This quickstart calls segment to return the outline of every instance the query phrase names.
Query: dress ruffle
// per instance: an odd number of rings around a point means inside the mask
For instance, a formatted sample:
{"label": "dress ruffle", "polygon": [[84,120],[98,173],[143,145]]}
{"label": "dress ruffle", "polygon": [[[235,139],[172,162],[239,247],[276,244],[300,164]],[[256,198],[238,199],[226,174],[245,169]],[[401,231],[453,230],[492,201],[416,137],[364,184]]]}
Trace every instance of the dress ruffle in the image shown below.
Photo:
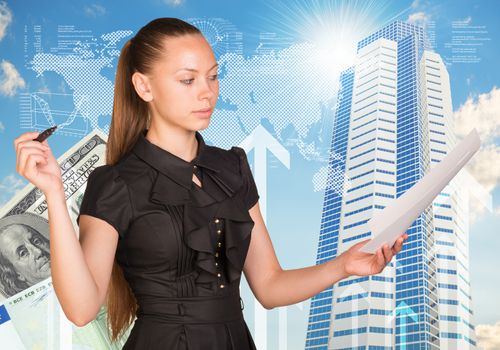
{"label": "dress ruffle", "polygon": [[[192,164],[202,168],[204,176],[203,189],[193,183],[190,189],[180,186],[167,176],[159,172],[151,193],[151,200],[162,205],[184,205],[184,238],[186,245],[197,252],[195,262],[196,267],[200,273],[196,280],[201,283],[218,281],[215,255],[216,248],[210,232],[210,225],[215,218],[224,219],[224,244],[226,260],[225,266],[228,280],[230,283],[240,278],[250,242],[251,233],[254,222],[245,207],[241,198],[237,195],[243,184],[239,158],[234,152],[227,153],[235,156],[226,159],[210,157],[210,160],[201,158]],[[209,161],[210,167],[204,167],[205,161]],[[217,160],[216,166],[213,164]]]}

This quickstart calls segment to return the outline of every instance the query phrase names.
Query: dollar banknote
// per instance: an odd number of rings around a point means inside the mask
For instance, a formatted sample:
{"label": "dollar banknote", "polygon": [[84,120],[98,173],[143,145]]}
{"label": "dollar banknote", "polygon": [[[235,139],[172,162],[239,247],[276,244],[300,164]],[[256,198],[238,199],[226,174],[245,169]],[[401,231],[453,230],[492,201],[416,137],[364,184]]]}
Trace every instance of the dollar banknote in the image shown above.
{"label": "dollar banknote", "polygon": [[[106,308],[102,307],[96,319],[83,327],[76,327],[66,317],[59,303],[52,285],[50,269],[50,246],[47,203],[42,192],[30,183],[0,209],[0,349],[46,349],[50,350],[83,349],[121,349],[128,336],[130,329],[117,342],[111,343],[106,322]],[[77,235],[79,231],[76,221],[89,174],[97,167],[105,164],[105,149],[107,136],[99,130],[94,130],[57,159],[61,169],[67,206],[73,226]]]}

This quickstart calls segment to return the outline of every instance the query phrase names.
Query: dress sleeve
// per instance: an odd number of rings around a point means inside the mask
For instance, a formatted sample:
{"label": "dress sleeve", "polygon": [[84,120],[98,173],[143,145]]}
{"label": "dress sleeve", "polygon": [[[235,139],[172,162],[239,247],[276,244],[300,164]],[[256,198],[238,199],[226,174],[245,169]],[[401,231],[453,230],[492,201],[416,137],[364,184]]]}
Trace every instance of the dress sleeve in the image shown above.
{"label": "dress sleeve", "polygon": [[131,204],[128,191],[127,186],[114,167],[109,165],[105,165],[95,168],[87,179],[87,184],[81,204],[79,214],[76,221],[79,226],[79,219],[81,214],[89,215],[103,220],[107,222],[116,229],[120,237],[123,237],[128,228],[132,215]]}
{"label": "dress sleeve", "polygon": [[240,162],[240,166],[243,182],[243,198],[247,211],[254,206],[260,198],[254,178],[249,165],[246,153],[243,148],[234,146],[233,145],[232,149],[235,153],[239,155]]}

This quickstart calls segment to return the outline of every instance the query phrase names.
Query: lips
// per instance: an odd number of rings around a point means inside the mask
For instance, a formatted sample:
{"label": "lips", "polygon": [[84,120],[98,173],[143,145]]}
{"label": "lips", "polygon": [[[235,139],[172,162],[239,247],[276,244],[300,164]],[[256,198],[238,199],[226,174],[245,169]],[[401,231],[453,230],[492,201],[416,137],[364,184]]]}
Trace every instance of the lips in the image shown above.
{"label": "lips", "polygon": [[41,269],[45,267],[45,265],[49,264],[50,263],[50,259],[46,258],[45,258],[43,262],[39,265],[38,269]]}
{"label": "lips", "polygon": [[206,109],[202,109],[194,111],[196,113],[206,113],[211,111],[211,108],[204,108]]}

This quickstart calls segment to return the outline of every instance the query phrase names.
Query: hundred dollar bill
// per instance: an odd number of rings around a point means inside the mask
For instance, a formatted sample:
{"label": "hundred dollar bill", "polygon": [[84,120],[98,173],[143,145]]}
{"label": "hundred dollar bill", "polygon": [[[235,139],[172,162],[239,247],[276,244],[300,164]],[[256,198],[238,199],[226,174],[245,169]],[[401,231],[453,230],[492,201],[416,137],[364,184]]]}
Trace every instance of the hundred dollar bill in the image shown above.
{"label": "hundred dollar bill", "polygon": [[[104,305],[95,320],[84,327],[76,327],[66,317],[60,306],[52,285],[50,266],[49,232],[47,203],[42,192],[30,183],[0,209],[0,305],[3,304],[3,318],[9,321],[0,324],[0,348],[19,349],[19,344],[14,337],[7,338],[4,334],[11,332],[13,326],[25,349],[121,349],[129,333],[130,329],[115,343],[110,343],[108,328],[106,324],[106,313]],[[67,205],[72,223],[78,236],[79,230],[76,221],[89,174],[97,167],[105,164],[105,148],[107,137],[104,133],[95,130],[78,142],[58,159],[61,168]]]}

